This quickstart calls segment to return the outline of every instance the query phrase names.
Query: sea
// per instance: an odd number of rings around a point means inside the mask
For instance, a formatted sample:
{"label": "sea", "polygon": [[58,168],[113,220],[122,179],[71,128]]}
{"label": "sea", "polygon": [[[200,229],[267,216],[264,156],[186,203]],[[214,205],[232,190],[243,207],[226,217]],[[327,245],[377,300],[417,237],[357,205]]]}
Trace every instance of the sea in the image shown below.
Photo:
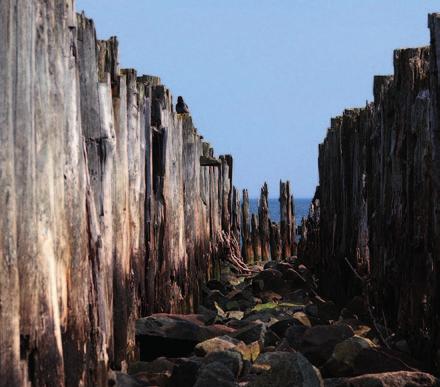
{"label": "sea", "polygon": [[[308,215],[310,205],[312,198],[300,198],[298,199],[294,199],[295,207],[295,212],[296,222],[300,226],[302,218]],[[272,221],[279,222],[280,220],[280,208],[279,199],[268,199],[269,209],[269,216]],[[249,199],[250,210],[252,214],[253,213],[258,214],[258,205],[259,199]]]}

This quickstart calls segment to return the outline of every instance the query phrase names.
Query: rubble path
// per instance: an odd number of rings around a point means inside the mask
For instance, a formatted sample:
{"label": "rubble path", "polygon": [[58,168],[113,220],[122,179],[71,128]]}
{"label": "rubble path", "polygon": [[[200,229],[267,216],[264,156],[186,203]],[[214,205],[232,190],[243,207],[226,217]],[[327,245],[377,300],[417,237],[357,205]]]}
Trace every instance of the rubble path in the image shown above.
{"label": "rubble path", "polygon": [[361,297],[354,298],[343,309],[339,308],[331,301],[322,299],[317,293],[315,279],[311,272],[295,259],[283,262],[270,261],[262,267],[254,266],[254,274],[247,276],[224,274],[221,280],[210,280],[203,289],[204,297],[197,314],[187,315],[155,314],[138,320],[136,324],[136,334],[141,360],[130,364],[125,372],[115,372],[112,376],[113,384],[123,387],[159,386],[164,387],[260,387],[307,386],[313,387],[376,386],[399,387],[440,386],[440,381],[410,357],[407,342],[371,320],[368,306]]}

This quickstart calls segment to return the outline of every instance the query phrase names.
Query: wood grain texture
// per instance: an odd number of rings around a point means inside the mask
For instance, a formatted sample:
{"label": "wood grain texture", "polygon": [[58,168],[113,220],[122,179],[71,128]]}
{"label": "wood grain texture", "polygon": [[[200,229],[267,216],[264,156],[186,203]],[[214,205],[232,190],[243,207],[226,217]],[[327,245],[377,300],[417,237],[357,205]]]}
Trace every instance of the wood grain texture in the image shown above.
{"label": "wood grain texture", "polygon": [[368,103],[365,108],[346,110],[342,116],[333,119],[325,139],[319,149],[319,165],[320,185],[314,200],[310,217],[304,222],[300,256],[311,266],[315,266],[320,273],[321,291],[343,304],[361,291],[361,284],[345,261],[346,258],[360,275],[369,279],[370,298],[380,319],[385,316],[388,326],[408,338],[412,351],[428,365],[435,366],[438,358],[439,310],[439,264],[440,242],[438,208],[440,167],[439,90],[440,14],[429,16],[431,43],[429,47],[395,50],[394,55],[394,76],[377,76],[374,81],[374,102]]}
{"label": "wood grain texture", "polygon": [[[0,201],[3,214],[0,225],[0,385],[71,386],[106,386],[108,367],[119,369],[123,361],[137,358],[134,327],[135,320],[150,312],[192,312],[197,305],[200,295],[200,284],[218,273],[224,242],[221,233],[239,233],[239,212],[232,212],[232,156],[216,158],[212,149],[197,132],[189,115],[179,115],[174,112],[171,94],[156,76],[138,76],[135,70],[118,68],[118,43],[116,38],[98,42],[93,22],[82,15],[75,15],[73,1],[8,1],[0,3],[0,31],[6,42],[0,48],[0,139]],[[210,159],[209,165],[201,165],[202,155]],[[238,196],[233,201],[239,209]]]}
{"label": "wood grain texture", "polygon": [[282,241],[279,230],[269,219],[267,185],[262,193],[259,215],[250,215],[248,193],[244,190],[242,203],[233,182],[233,158],[229,155],[216,157],[213,149],[198,132],[190,115],[175,113],[171,93],[156,76],[137,74],[136,70],[118,68],[118,39],[97,40],[94,23],[83,14],[76,15],[73,0],[45,1],[4,0],[0,4],[0,33],[6,42],[0,48],[0,199],[2,214],[0,221],[0,386],[106,386],[109,369],[122,369],[124,362],[139,358],[135,337],[135,320],[152,312],[191,313],[197,308],[201,295],[201,285],[209,279],[218,277],[224,261],[242,272],[249,272],[240,257],[240,238],[247,263],[279,257],[281,246],[291,244],[290,231]]}

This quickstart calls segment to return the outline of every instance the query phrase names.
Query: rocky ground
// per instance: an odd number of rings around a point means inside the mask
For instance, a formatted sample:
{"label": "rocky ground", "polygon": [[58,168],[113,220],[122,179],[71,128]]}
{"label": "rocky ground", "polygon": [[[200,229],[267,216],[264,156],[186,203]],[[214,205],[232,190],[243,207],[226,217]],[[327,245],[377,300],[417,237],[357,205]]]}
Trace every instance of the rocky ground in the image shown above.
{"label": "rocky ground", "polygon": [[439,381],[410,357],[407,343],[371,319],[371,311],[361,298],[355,298],[342,309],[317,295],[314,277],[310,271],[296,260],[288,262],[269,262],[263,267],[254,266],[252,275],[236,276],[229,273],[223,275],[222,281],[214,280],[207,283],[204,289],[204,299],[196,314],[190,315],[157,314],[138,320],[136,329],[141,361],[129,364],[126,371],[112,374],[113,384],[125,387],[157,386],[166,387],[227,387],[324,386],[328,387],[359,386],[389,386],[395,387],[440,386]]}

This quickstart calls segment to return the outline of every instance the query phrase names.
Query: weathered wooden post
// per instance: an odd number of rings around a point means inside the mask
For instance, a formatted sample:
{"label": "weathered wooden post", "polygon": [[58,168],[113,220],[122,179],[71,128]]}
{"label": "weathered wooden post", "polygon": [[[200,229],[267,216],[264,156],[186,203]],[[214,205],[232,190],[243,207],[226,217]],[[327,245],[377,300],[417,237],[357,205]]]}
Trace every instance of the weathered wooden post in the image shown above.
{"label": "weathered wooden post", "polygon": [[266,261],[270,259],[270,226],[269,219],[268,196],[268,190],[267,183],[265,183],[261,189],[260,199],[259,206],[258,214],[259,218],[259,228],[261,244],[261,260]]}
{"label": "weathered wooden post", "polygon": [[270,241],[271,259],[276,261],[280,260],[281,256],[281,244],[280,229],[279,224],[275,222],[271,222],[270,229]]}
{"label": "weathered wooden post", "polygon": [[291,256],[294,252],[296,244],[295,241],[295,219],[294,212],[293,197],[291,194],[290,183],[289,181],[285,182],[280,181],[280,223],[281,245],[281,254],[282,258],[286,258]]}
{"label": "weathered wooden post", "polygon": [[291,212],[291,228],[290,232],[291,238],[290,237],[291,247],[291,255],[296,257],[297,253],[297,241],[296,243],[297,233],[296,219],[295,212],[295,205],[293,193],[290,198],[290,200],[291,206],[290,204]]}
{"label": "weathered wooden post", "polygon": [[242,242],[242,254],[243,258],[246,263],[254,263],[254,254],[252,242],[251,226],[249,208],[249,198],[248,191],[244,188],[242,195],[243,195],[242,202],[242,220],[241,224]]}
{"label": "weathered wooden post", "polygon": [[259,229],[258,218],[256,214],[252,214],[251,223],[251,233],[252,245],[254,262],[260,261],[261,259],[261,242]]}
{"label": "weathered wooden post", "polygon": [[240,199],[238,191],[236,187],[234,185],[233,189],[232,198],[232,205],[231,222],[232,232],[238,244],[241,240],[241,212]]}

